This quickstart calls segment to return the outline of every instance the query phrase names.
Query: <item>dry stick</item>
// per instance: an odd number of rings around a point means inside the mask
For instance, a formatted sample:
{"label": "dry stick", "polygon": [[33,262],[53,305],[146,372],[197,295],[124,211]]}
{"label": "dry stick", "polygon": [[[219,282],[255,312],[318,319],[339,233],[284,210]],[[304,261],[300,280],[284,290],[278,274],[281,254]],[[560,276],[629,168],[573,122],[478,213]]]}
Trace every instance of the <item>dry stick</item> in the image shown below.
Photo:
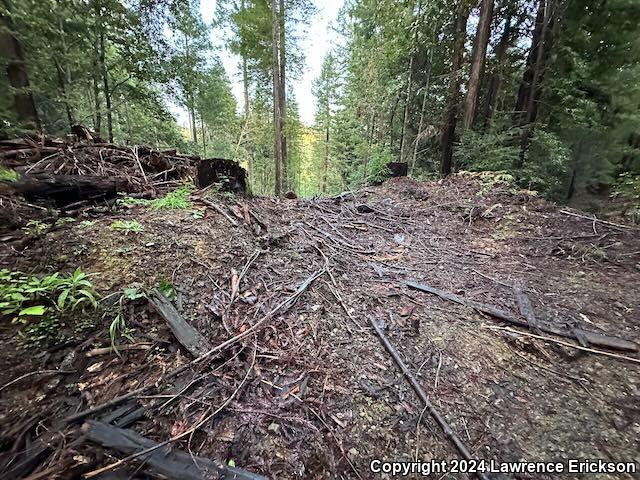
{"label": "dry stick", "polygon": [[221,208],[217,205],[214,203],[202,198],[199,198],[196,200],[212,208],[227,219],[233,226],[237,227],[238,223]]}
{"label": "dry stick", "polygon": [[485,328],[496,330],[501,330],[516,334],[530,337],[546,341],[548,341],[583,351],[607,356],[640,364],[640,359],[622,355],[604,351],[581,346],[560,340],[545,336],[538,335],[513,329],[508,327],[490,326],[486,326]]}
{"label": "dry stick", "polygon": [[[478,302],[426,285],[411,281],[407,281],[406,285],[411,288],[436,295],[444,299],[469,307],[493,317],[524,328],[528,328],[531,326],[525,321],[517,318],[508,312],[492,306]],[[634,352],[638,352],[638,344],[622,338],[609,336],[583,330],[579,330],[589,343],[607,348],[625,351]],[[544,324],[539,324],[538,327],[541,331],[552,334],[568,338],[576,339],[575,333],[550,325]]]}
{"label": "dry stick", "polygon": [[575,217],[593,221],[594,223],[598,223],[615,228],[624,229],[635,229],[632,226],[615,223],[599,219],[595,216],[582,215],[565,209],[559,211],[561,213]]}
{"label": "dry stick", "polygon": [[1,391],[18,382],[24,379],[34,375],[58,374],[62,374],[75,373],[75,370],[72,371],[68,370],[56,370],[50,369],[52,370],[46,370],[34,371],[23,375],[16,378],[12,380],[0,387],[0,391]]}
{"label": "dry stick", "polygon": [[174,436],[167,440],[117,461],[111,464],[83,475],[84,478],[91,478],[107,471],[112,470],[129,461],[158,449],[170,443],[172,443],[194,432],[220,412],[233,400],[247,380],[255,365],[257,349],[257,342],[256,344],[252,362],[241,382],[231,395],[225,401],[225,402],[212,413],[203,417],[194,426],[182,433]]}
{"label": "dry stick", "polygon": [[274,315],[283,308],[289,308],[302,293],[319,277],[327,271],[324,267],[311,275],[297,288],[295,292],[277,305],[256,323],[243,332],[223,342],[202,355],[170,372],[153,384],[136,389],[102,404],[69,416],[64,419],[64,423],[70,423],[84,418],[89,415],[102,411],[121,402],[142,394],[149,390],[162,381],[168,380],[187,370],[191,366],[198,364],[215,353],[222,350],[244,338],[261,327]]}
{"label": "dry stick", "polygon": [[[465,445],[454,432],[444,417],[437,411],[420,385],[415,377],[401,358],[398,352],[390,342],[375,321],[370,316],[370,322],[384,347],[392,357],[409,382],[420,399],[421,399],[430,415],[437,423],[465,460],[477,462],[476,461]],[[477,476],[482,480],[489,480],[485,473],[477,472]]]}

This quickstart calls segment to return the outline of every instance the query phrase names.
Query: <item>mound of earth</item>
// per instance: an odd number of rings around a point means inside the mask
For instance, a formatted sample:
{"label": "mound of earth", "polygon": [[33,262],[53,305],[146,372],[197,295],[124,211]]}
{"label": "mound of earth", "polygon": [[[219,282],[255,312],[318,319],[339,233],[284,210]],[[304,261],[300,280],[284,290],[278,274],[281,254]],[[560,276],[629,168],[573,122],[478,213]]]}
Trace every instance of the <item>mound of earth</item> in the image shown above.
{"label": "mound of earth", "polygon": [[[461,175],[441,182],[419,182],[404,178],[330,198],[299,200],[264,198],[241,199],[211,192],[194,192],[189,208],[156,211],[138,203],[92,217],[63,223],[27,241],[8,240],[2,247],[2,267],[32,273],[67,272],[81,266],[104,296],[103,305],[115,302],[120,292],[133,287],[143,292],[163,285],[177,314],[200,333],[204,356],[181,345],[151,298],[128,298],[121,311],[132,339],[119,339],[118,355],[109,350],[111,317],[97,318],[79,334],[71,320],[62,327],[57,342],[26,347],[16,325],[1,324],[0,374],[3,478],[172,478],[162,467],[167,452],[183,452],[190,472],[173,478],[216,478],[201,459],[214,459],[228,479],[235,467],[240,478],[391,478],[371,471],[371,461],[452,460],[461,456],[428,412],[370,325],[375,321],[403,359],[434,406],[475,458],[500,462],[587,459],[640,463],[640,357],[637,352],[609,350],[585,339],[584,331],[640,342],[640,236],[635,228],[596,220],[578,212],[565,210],[506,184]],[[410,280],[503,310],[522,322],[527,322],[518,298],[527,297],[538,322],[567,333],[558,337],[529,321],[529,328],[514,326],[474,309],[406,286]],[[96,441],[96,421],[129,429],[156,445],[162,442],[160,458]],[[490,474],[490,478],[558,478],[552,474]],[[137,222],[142,228],[128,233],[111,228],[116,220]],[[602,474],[596,478],[634,478],[623,474]],[[448,473],[432,478],[466,478],[464,474]]]}

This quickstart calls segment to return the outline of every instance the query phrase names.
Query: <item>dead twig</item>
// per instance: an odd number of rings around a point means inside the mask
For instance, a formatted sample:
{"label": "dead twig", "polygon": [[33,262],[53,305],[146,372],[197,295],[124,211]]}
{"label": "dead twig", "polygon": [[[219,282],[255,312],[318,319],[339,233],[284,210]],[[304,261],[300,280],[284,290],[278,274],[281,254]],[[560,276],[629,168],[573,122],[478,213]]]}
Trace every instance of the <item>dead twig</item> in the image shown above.
{"label": "dead twig", "polygon": [[[451,427],[446,420],[435,408],[431,402],[415,377],[401,358],[398,352],[385,335],[379,325],[370,317],[370,322],[375,332],[383,345],[407,379],[431,416],[441,428],[446,437],[449,439],[465,460],[476,462],[476,461],[470,452]],[[477,471],[476,475],[482,480],[489,480],[487,476],[483,473]]]}
{"label": "dead twig", "polygon": [[525,336],[551,342],[561,345],[587,352],[611,357],[635,363],[640,364],[640,359],[622,355],[586,347],[545,336],[538,335],[513,329],[509,327],[492,326],[488,325],[484,328],[506,331],[518,335]]}

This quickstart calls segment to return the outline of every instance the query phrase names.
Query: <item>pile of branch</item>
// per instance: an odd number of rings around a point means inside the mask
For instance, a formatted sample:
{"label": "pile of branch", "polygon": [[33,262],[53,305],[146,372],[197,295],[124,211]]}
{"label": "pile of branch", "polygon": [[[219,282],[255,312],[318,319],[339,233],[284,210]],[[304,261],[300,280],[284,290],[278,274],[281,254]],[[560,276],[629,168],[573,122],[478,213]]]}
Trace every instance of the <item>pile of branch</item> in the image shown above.
{"label": "pile of branch", "polygon": [[0,165],[15,170],[19,176],[17,181],[5,186],[3,190],[10,189],[29,198],[53,198],[59,206],[81,200],[113,197],[118,192],[155,194],[177,180],[195,178],[196,164],[200,157],[179,154],[174,150],[159,150],[143,146],[122,146],[109,143],[84,142],[69,142],[45,137],[35,138],[27,137],[0,141]]}

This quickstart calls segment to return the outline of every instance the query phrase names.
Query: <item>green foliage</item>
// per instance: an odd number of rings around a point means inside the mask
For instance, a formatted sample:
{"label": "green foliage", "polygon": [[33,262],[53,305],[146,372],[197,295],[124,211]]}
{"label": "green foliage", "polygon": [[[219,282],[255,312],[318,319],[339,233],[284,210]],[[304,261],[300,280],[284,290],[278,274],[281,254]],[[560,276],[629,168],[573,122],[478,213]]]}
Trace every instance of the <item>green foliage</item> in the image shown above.
{"label": "green foliage", "polygon": [[145,205],[149,204],[149,200],[144,199],[134,198],[128,195],[123,193],[118,194],[119,198],[115,201],[117,205],[127,207],[131,207],[141,205]]}
{"label": "green foliage", "polygon": [[25,227],[23,227],[23,231],[29,235],[34,236],[38,236],[45,232],[49,226],[48,224],[39,220],[32,220],[34,219],[28,221]]}
{"label": "green foliage", "polygon": [[120,294],[115,305],[115,312],[111,311],[105,312],[104,316],[111,314],[114,316],[109,325],[109,333],[112,349],[118,356],[119,354],[117,347],[118,339],[121,337],[131,342],[134,342],[133,331],[127,327],[125,318],[124,307],[126,302],[133,302],[141,299],[146,298],[146,293],[136,287],[128,287],[123,290],[122,294]]}
{"label": "green foliage", "polygon": [[117,231],[122,232],[126,235],[131,233],[138,234],[142,233],[144,227],[140,223],[134,220],[119,220],[111,223],[111,228]]}
{"label": "green foliage", "polygon": [[18,272],[12,272],[6,269],[0,270],[0,314],[4,317],[12,317],[12,323],[27,323],[34,319],[41,319],[45,317],[56,318],[60,315],[79,309],[84,310],[88,308],[95,309],[97,305],[94,286],[87,278],[87,275],[78,268],[71,274],[66,276],[56,273],[42,277],[31,276]]}
{"label": "green foliage", "polygon": [[187,209],[191,207],[191,203],[189,199],[190,194],[193,192],[194,188],[192,184],[184,184],[177,188],[173,191],[168,193],[164,197],[151,201],[150,205],[153,210],[182,209]]}
{"label": "green foliage", "polygon": [[13,182],[15,182],[18,178],[18,176],[16,172],[12,169],[7,168],[3,166],[0,166],[0,181]]}

